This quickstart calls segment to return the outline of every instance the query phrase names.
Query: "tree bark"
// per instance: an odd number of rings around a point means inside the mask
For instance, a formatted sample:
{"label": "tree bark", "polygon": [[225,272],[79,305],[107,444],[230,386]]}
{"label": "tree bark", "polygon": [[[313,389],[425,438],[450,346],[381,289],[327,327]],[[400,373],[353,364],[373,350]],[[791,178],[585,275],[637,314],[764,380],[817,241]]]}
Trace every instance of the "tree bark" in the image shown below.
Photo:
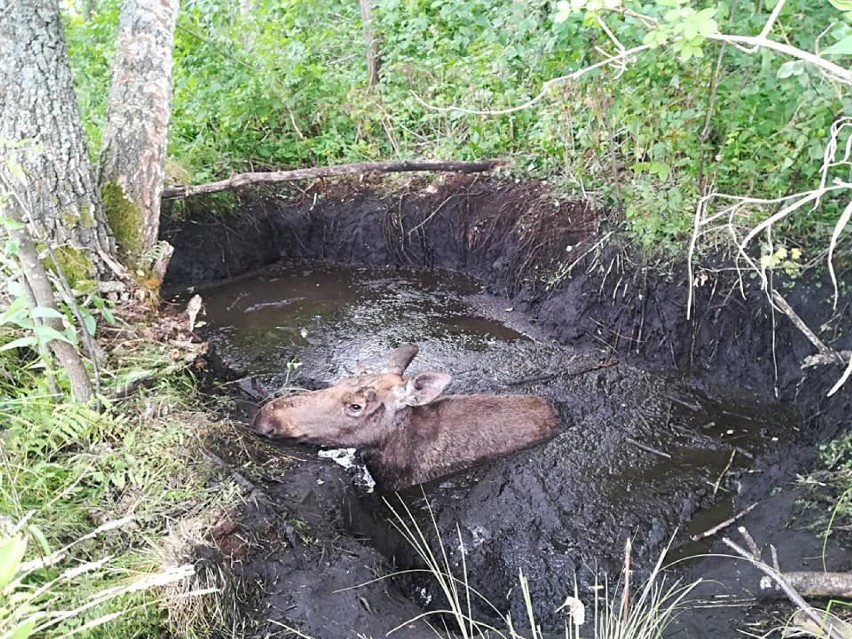
{"label": "tree bark", "polygon": [[359,0],[361,16],[366,47],[366,56],[368,75],[368,87],[371,89],[378,85],[379,81],[379,52],[378,41],[373,30],[372,11],[372,0]]}
{"label": "tree bark", "polygon": [[[852,598],[852,573],[800,571],[782,573],[782,576],[787,583],[804,597],[809,598],[833,598],[848,599]],[[765,596],[778,590],[762,588],[761,594]]]}
{"label": "tree bark", "polygon": [[132,268],[140,265],[140,260],[153,249],[158,239],[160,204],[165,168],[166,147],[170,116],[174,33],[179,4],[178,0],[123,0],[114,66],[101,149],[98,181],[106,207],[106,212],[124,262]]}
{"label": "tree bark", "polygon": [[484,172],[506,164],[503,160],[458,161],[403,160],[398,161],[368,162],[310,168],[296,169],[288,171],[247,173],[235,175],[226,180],[195,186],[190,185],[167,188],[163,192],[162,199],[177,199],[229,190],[260,183],[276,183],[354,174],[400,172],[430,172],[445,171],[467,173]]}
{"label": "tree bark", "polygon": [[81,126],[59,13],[58,3],[54,0],[0,0],[0,142],[4,147],[1,160],[21,166],[26,177],[27,187],[21,190],[27,211],[65,257],[74,251],[73,261],[79,270],[88,271],[77,275],[111,278],[111,274],[99,254],[113,252],[114,244],[97,189]]}

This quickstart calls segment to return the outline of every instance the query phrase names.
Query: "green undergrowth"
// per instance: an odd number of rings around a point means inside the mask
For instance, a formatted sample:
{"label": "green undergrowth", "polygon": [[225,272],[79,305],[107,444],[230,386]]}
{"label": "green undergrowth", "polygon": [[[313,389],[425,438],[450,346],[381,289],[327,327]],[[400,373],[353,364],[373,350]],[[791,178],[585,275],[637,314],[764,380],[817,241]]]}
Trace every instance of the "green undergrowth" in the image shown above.
{"label": "green undergrowth", "polygon": [[179,636],[204,636],[205,628],[185,622],[199,617],[192,612],[207,602],[193,583],[191,548],[208,532],[217,514],[235,500],[235,491],[213,481],[213,470],[203,451],[203,440],[217,427],[202,410],[193,379],[187,373],[155,374],[172,363],[169,350],[151,341],[127,338],[117,346],[113,340],[107,365],[100,368],[104,398],[134,378],[154,373],[155,381],[123,401],[104,399],[102,411],[52,397],[36,359],[28,363],[17,350],[0,352],[0,542],[27,544],[22,566],[42,561],[49,565],[19,572],[17,587],[0,595],[0,636],[8,636],[11,613],[38,617],[39,636],[64,636],[75,632],[82,636],[119,638],[159,636],[179,628]]}
{"label": "green undergrowth", "polygon": [[824,446],[821,456],[821,463],[800,481],[810,489],[811,495],[818,505],[818,509],[827,514],[818,523],[824,530],[826,536],[839,533],[848,537],[852,531],[852,433],[847,432]]}
{"label": "green undergrowth", "polygon": [[[623,68],[604,69],[555,88],[533,107],[501,116],[433,110],[426,106],[495,110],[521,105],[540,93],[544,82],[601,61],[601,51],[614,52],[613,35],[626,47],[641,44],[648,26],[619,14],[601,14],[606,30],[593,16],[574,11],[564,20],[555,20],[557,3],[540,0],[507,3],[500,0],[386,0],[374,3],[374,27],[380,42],[380,84],[374,91],[367,89],[362,27],[357,4],[299,0],[254,3],[244,14],[234,2],[199,0],[182,4],[176,35],[173,109],[169,153],[179,181],[206,182],[238,172],[396,158],[511,159],[513,177],[544,177],[565,193],[594,194],[616,207],[636,244],[651,254],[683,254],[698,196],[705,189],[753,197],[775,197],[816,187],[831,122],[852,112],[849,88],[829,82],[810,66],[765,48],[753,54],[707,41],[687,60],[668,47],[643,52]],[[95,146],[102,126],[119,2],[103,0],[88,14],[66,10],[69,49],[86,131]],[[788,0],[773,29],[773,38],[808,51],[824,50],[845,36],[844,15],[827,1]],[[842,204],[826,196],[822,208],[795,216],[785,231],[806,246],[806,260],[820,251]],[[776,3],[708,3],[722,32],[738,34],[758,34]],[[640,6],[642,12],[663,12],[683,2],[661,0]]]}

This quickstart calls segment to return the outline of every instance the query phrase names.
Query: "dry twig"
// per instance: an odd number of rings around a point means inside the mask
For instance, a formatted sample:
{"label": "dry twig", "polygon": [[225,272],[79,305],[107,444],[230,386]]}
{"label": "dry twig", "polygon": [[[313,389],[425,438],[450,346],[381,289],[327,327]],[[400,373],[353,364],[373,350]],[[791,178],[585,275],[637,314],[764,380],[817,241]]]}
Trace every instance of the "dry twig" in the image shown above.
{"label": "dry twig", "polygon": [[754,503],[734,516],[721,522],[715,526],[703,532],[690,536],[691,541],[698,541],[713,535],[734,523],[745,516],[758,505]]}
{"label": "dry twig", "polygon": [[827,639],[843,639],[842,635],[815,610],[803,598],[786,580],[783,574],[768,565],[758,557],[747,551],[728,538],[723,538],[723,542],[741,557],[750,563],[776,583],[792,603],[796,605],[807,617],[826,633]]}

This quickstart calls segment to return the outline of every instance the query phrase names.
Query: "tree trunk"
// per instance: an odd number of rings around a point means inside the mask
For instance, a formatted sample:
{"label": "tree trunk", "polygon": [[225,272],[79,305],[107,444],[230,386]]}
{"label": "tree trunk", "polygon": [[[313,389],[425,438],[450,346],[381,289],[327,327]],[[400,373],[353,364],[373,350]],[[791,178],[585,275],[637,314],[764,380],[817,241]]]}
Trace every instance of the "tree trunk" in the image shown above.
{"label": "tree trunk", "polygon": [[132,268],[149,266],[152,251],[158,239],[161,194],[163,187],[165,157],[171,105],[172,52],[179,0],[123,0],[116,52],[101,149],[98,180],[109,220],[123,261]]}
{"label": "tree trunk", "polygon": [[100,254],[112,252],[114,245],[97,189],[81,126],[59,13],[58,3],[54,0],[0,0],[0,142],[3,146],[0,160],[21,167],[25,175],[26,210],[40,229],[47,233],[62,261],[76,270],[68,276],[73,281],[94,277],[111,280],[111,274]]}
{"label": "tree trunk", "polygon": [[[18,255],[22,265],[25,279],[37,307],[49,309],[58,312],[49,278],[39,257],[38,251],[24,224],[24,214],[19,205],[19,199],[11,196],[4,209],[4,213],[21,226],[11,226],[8,232],[18,244]],[[81,403],[88,403],[92,396],[92,386],[81,357],[75,346],[60,340],[50,340],[47,344],[68,376],[74,398]],[[54,317],[47,317],[42,320],[44,324],[60,332],[64,330],[62,319]]]}
{"label": "tree trunk", "polygon": [[372,0],[359,0],[363,28],[366,47],[366,56],[368,75],[368,87],[371,89],[378,85],[379,81],[379,54],[378,41],[375,36],[372,19]]}

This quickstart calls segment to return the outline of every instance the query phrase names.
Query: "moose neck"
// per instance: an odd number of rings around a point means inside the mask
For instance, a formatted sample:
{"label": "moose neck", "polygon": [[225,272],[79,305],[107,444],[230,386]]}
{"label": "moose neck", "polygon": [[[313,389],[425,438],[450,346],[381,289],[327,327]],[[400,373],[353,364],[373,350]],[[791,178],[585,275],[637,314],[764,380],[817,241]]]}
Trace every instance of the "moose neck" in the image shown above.
{"label": "moose neck", "polygon": [[442,414],[452,407],[460,398],[456,396],[448,396],[428,405],[405,408],[397,412],[381,440],[375,445],[364,449],[363,453],[368,466],[381,486],[387,489],[399,489],[418,484],[465,467],[476,461],[482,452],[463,448],[448,449],[447,432],[442,426]]}

